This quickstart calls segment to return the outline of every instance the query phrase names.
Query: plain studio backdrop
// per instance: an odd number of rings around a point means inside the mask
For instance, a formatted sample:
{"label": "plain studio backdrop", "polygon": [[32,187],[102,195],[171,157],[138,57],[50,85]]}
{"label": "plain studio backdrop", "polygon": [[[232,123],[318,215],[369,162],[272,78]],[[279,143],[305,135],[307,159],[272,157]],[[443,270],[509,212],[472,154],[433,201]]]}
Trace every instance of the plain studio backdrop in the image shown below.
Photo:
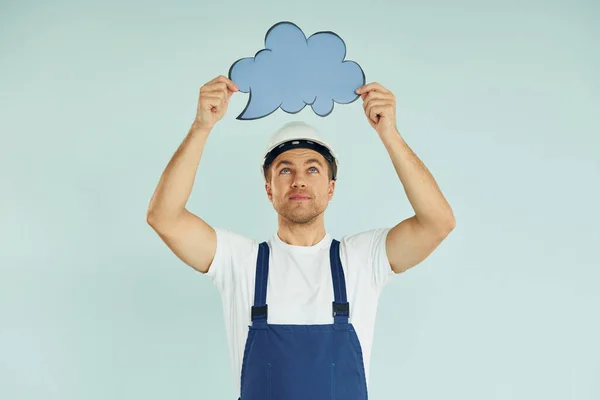
{"label": "plain studio backdrop", "polygon": [[[397,96],[397,129],[430,170],[456,213],[457,228],[425,262],[394,278],[382,293],[375,330],[370,386],[371,399],[499,399],[600,399],[600,263],[598,253],[600,212],[599,33],[600,7],[596,1],[530,2],[357,2],[235,2],[3,2],[0,6],[0,399],[87,400],[122,399],[237,399],[226,343],[220,295],[208,279],[179,260],[145,222],[147,207],[161,174],[194,120],[200,86],[227,70],[239,58],[250,57],[263,48],[266,31],[279,21],[294,21],[306,35],[328,30],[339,34],[347,45],[346,58],[360,63],[368,82],[380,82]],[[382,142],[366,120],[361,101],[335,107],[329,117],[319,117],[308,107],[294,115],[279,111],[255,121],[236,121],[249,96],[240,92],[232,97],[228,113],[210,134],[187,207],[211,224],[263,241],[277,230],[277,216],[265,193],[260,174],[260,156],[271,134],[284,123],[297,119],[314,125],[330,139],[341,159],[336,193],[325,214],[326,228],[336,237],[397,223],[414,214]]]}

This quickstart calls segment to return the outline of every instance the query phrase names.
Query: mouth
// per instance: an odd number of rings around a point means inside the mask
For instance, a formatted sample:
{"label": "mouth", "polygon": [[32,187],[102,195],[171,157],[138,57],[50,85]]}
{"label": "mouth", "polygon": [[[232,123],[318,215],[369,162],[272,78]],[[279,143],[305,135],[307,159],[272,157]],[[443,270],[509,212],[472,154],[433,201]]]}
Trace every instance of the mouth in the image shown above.
{"label": "mouth", "polygon": [[308,200],[311,198],[304,196],[294,196],[289,198],[291,199],[289,200],[294,200],[298,201],[303,200]]}

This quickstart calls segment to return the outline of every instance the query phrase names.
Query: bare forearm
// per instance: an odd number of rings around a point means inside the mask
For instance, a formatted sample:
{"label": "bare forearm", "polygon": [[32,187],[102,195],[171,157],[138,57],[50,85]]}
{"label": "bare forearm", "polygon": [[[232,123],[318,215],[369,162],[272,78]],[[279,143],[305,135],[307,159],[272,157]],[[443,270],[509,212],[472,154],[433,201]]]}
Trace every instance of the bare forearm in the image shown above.
{"label": "bare forearm", "polygon": [[380,136],[390,156],[397,174],[403,185],[409,201],[415,212],[416,216],[420,223],[444,229],[453,227],[454,223],[453,211],[443,195],[434,178],[427,168],[410,148],[397,130]]}
{"label": "bare forearm", "polygon": [[164,171],[156,188],[148,208],[147,219],[151,221],[172,220],[178,217],[184,209],[190,196],[196,174],[206,142],[208,138],[210,131],[198,129],[193,124],[186,137],[173,156]]}

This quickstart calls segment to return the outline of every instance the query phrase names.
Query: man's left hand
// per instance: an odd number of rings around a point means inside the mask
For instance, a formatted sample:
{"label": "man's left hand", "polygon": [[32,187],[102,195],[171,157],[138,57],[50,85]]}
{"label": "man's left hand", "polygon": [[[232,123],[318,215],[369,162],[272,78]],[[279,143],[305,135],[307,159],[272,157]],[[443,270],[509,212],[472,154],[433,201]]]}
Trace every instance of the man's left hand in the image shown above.
{"label": "man's left hand", "polygon": [[394,94],[378,83],[374,82],[360,87],[355,92],[361,96],[363,103],[363,108],[370,124],[378,133],[379,135],[388,134],[393,132],[397,132],[396,119],[396,102]]}

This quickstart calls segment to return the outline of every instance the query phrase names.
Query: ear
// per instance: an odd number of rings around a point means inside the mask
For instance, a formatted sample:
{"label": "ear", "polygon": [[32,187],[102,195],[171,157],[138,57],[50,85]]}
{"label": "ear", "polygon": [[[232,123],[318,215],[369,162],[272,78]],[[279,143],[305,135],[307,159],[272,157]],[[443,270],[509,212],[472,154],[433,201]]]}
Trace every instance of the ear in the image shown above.
{"label": "ear", "polygon": [[331,179],[329,183],[328,192],[329,200],[333,200],[332,199],[335,189],[335,185],[336,181],[332,180]]}
{"label": "ear", "polygon": [[271,187],[269,183],[265,183],[265,190],[267,194],[269,201],[273,202],[272,197],[272,191]]}

